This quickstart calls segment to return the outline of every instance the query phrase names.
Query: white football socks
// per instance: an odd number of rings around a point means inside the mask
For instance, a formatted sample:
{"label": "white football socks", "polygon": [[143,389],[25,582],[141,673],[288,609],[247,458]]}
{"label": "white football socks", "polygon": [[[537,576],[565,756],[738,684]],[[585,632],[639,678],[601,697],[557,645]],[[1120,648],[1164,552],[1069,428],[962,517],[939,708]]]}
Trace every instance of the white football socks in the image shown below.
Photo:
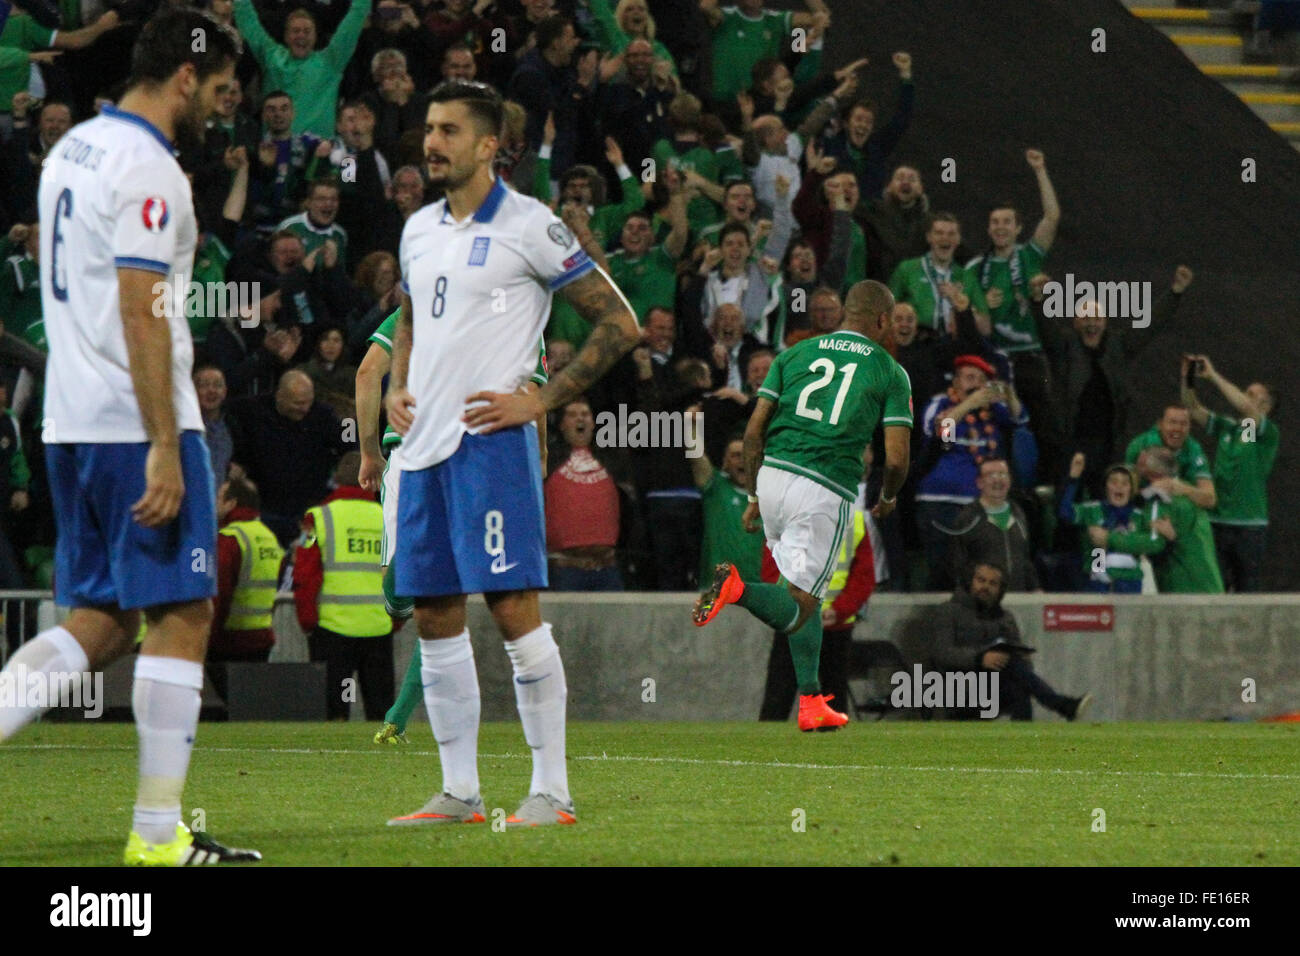
{"label": "white football socks", "polygon": [[443,777],[443,792],[469,802],[479,799],[480,789],[477,765],[477,747],[481,708],[480,692],[469,631],[465,631],[453,638],[420,639],[423,692],[431,727],[438,745]]}
{"label": "white football socks", "polygon": [[24,644],[12,655],[0,676],[0,680],[12,686],[0,688],[0,700],[5,701],[0,707],[0,741],[6,740],[47,710],[47,706],[30,706],[26,692],[32,674],[81,674],[88,671],[89,663],[86,653],[74,636],[62,626],[56,626],[40,633],[30,641]]}
{"label": "white football socks", "polygon": [[558,648],[551,634],[551,624],[543,623],[540,627],[505,645],[513,667],[517,704],[527,743],[533,751],[533,771],[529,794],[547,794],[566,804],[570,803],[567,775],[565,730],[567,691],[564,671]]}
{"label": "white football socks", "polygon": [[199,717],[203,679],[203,664],[175,658],[140,655],[136,661],[132,703],[139,741],[139,780],[132,827],[147,843],[160,844],[173,842],[181,813],[181,800]]}

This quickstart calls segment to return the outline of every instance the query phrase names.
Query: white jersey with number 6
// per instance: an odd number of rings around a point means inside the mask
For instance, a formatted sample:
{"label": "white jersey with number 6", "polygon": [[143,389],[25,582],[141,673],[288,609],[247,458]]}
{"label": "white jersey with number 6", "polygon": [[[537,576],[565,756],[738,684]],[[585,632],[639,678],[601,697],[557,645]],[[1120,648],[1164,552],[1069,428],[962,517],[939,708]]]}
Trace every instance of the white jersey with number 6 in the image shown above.
{"label": "white jersey with number 6", "polygon": [[414,422],[396,454],[402,470],[422,470],[450,458],[468,429],[461,420],[468,396],[481,391],[512,392],[531,378],[537,365],[538,341],[549,318],[553,292],[597,267],[567,228],[543,203],[510,190],[499,177],[479,209],[460,223],[453,218],[444,199],[423,208],[409,219],[402,233],[399,255],[403,289],[412,298],[413,340],[407,386],[414,399]]}
{"label": "white jersey with number 6", "polygon": [[42,304],[49,349],[43,432],[46,443],[134,443],[148,440],[133,387],[120,308],[118,267],[151,271],[166,287],[156,305],[167,318],[171,336],[173,400],[180,431],[204,429],[191,374],[194,347],[183,309],[176,309],[177,289],[183,304],[192,269],[197,233],[190,187],[164,134],[141,117],[107,106],[100,115],[73,128],[57,143],[46,160],[39,187]]}

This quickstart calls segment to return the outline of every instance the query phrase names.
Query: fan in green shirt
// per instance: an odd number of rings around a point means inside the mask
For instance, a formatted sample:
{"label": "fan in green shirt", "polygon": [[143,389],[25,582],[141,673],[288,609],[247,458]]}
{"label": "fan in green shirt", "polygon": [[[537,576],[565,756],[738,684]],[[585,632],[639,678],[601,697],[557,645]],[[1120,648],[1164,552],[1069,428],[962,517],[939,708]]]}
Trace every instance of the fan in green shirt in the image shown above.
{"label": "fan in green shirt", "polygon": [[628,300],[639,322],[644,324],[650,310],[655,306],[674,311],[677,289],[676,266],[685,246],[688,232],[684,193],[678,189],[668,207],[675,226],[662,244],[652,246],[653,232],[651,217],[642,210],[629,216],[623,227],[621,239],[622,248],[609,256],[609,273],[615,284]]}
{"label": "fan in green shirt", "polygon": [[[1210,514],[1212,523],[1250,527],[1265,527],[1268,522],[1267,482],[1275,463],[1280,437],[1278,428],[1271,417],[1274,404],[1272,388],[1257,381],[1242,390],[1218,373],[1206,355],[1184,357],[1181,378],[1183,403],[1188,407],[1192,421],[1204,428],[1215,443],[1213,478],[1217,501]],[[1211,412],[1200,403],[1195,391],[1187,386],[1187,370],[1191,361],[1199,362],[1197,374],[1216,386],[1240,417],[1235,418]]]}
{"label": "fan in green shirt", "polygon": [[285,23],[285,45],[275,42],[262,26],[252,0],[234,0],[235,22],[249,50],[262,68],[262,88],[267,91],[284,90],[294,100],[295,110],[292,132],[294,137],[308,131],[323,139],[331,136],[335,128],[335,108],[344,71],[353,54],[366,19],[371,12],[372,0],[354,0],[325,49],[316,50],[316,23],[309,13],[300,10],[291,13]]}
{"label": "fan in green shirt", "polygon": [[752,67],[760,60],[769,57],[780,58],[790,49],[793,28],[811,29],[819,32],[829,25],[830,20],[826,5],[822,0],[808,0],[809,12],[774,11],[764,9],[763,0],[738,0],[735,6],[720,6],[717,0],[701,0],[700,8],[712,28],[713,76],[712,98],[716,102],[732,102],[738,93],[750,87]]}
{"label": "fan in green shirt", "polygon": [[1060,218],[1059,206],[1041,151],[1028,149],[1025,159],[1036,174],[1044,214],[1028,243],[1016,243],[1022,228],[1020,212],[1009,204],[999,204],[990,211],[988,231],[992,248],[967,263],[966,270],[974,274],[986,299],[991,320],[994,346],[1009,353],[1041,349],[1036,322],[1030,307],[1029,280],[1042,270],[1043,261],[1054,241]]}
{"label": "fan in green shirt", "polygon": [[1191,418],[1189,410],[1182,405],[1172,404],[1165,408],[1159,421],[1148,430],[1135,437],[1126,448],[1125,461],[1130,464],[1137,463],[1140,453],[1149,448],[1165,448],[1176,460],[1175,470],[1162,489],[1167,494],[1186,497],[1199,507],[1208,510],[1216,508],[1217,496],[1208,461],[1199,443],[1190,436]]}
{"label": "fan in green shirt", "polygon": [[[560,181],[559,207],[574,202],[588,211],[589,218],[588,227],[602,248],[607,248],[619,236],[628,215],[645,207],[645,199],[640,182],[626,165],[621,148],[612,137],[606,137],[606,158],[615,169],[620,181],[621,197],[618,203],[604,203],[604,182],[596,168],[586,165],[574,166],[565,171]],[[535,167],[534,178],[534,192],[538,197],[551,195],[550,181],[551,163],[549,148],[554,137],[553,126],[548,123]]]}
{"label": "fan in green shirt", "polygon": [[605,51],[617,55],[624,52],[633,39],[642,39],[650,43],[655,60],[667,61],[673,76],[677,76],[677,68],[673,56],[665,45],[655,38],[656,24],[649,12],[647,0],[621,0],[616,14],[611,8],[609,0],[587,0],[587,6],[595,20],[593,28],[597,41]]}
{"label": "fan in green shirt", "polygon": [[953,214],[940,212],[930,215],[927,235],[930,251],[922,256],[900,262],[889,281],[889,287],[898,302],[909,302],[916,311],[918,325],[934,329],[942,335],[955,335],[955,313],[961,310],[950,300],[960,292],[969,299],[980,334],[989,337],[991,330],[987,304],[975,274],[954,263],[953,255],[961,240],[959,223]]}
{"label": "fan in green shirt", "polygon": [[90,46],[103,34],[116,27],[120,20],[118,12],[111,10],[102,14],[90,25],[77,29],[64,29],[52,30],[41,26],[27,14],[12,13],[0,31],[0,113],[10,113],[14,95],[28,89],[32,62],[38,61],[50,63],[54,54],[40,52],[48,50],[76,50]]}

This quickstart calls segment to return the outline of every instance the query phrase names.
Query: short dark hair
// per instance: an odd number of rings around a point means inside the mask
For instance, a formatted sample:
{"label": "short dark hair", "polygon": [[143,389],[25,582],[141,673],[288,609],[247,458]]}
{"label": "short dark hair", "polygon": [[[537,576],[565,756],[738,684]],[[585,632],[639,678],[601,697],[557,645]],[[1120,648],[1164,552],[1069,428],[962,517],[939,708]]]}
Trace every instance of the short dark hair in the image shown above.
{"label": "short dark hair", "polygon": [[313,179],[308,186],[304,198],[311,199],[319,188],[328,188],[338,192],[342,191],[338,180],[330,176],[323,176]]}
{"label": "short dark hair", "polygon": [[756,191],[751,181],[745,178],[732,178],[726,182],[723,188],[723,200],[726,201],[731,190],[738,186],[744,186],[749,188],[752,194],[756,195]]}
{"label": "short dark hair", "polygon": [[1009,209],[1013,212],[1017,225],[1021,224],[1022,220],[1021,214],[1019,209],[1013,202],[1007,201],[999,201],[992,204],[989,208],[989,214],[1001,209]]}
{"label": "short dark hair", "polygon": [[463,102],[479,125],[481,134],[500,136],[504,119],[504,109],[502,97],[491,85],[477,81],[457,80],[444,80],[434,87],[429,98],[429,103]]}
{"label": "short dark hair", "polygon": [[536,50],[544,52],[564,33],[565,28],[572,25],[573,21],[562,15],[556,14],[547,17],[538,23],[535,29],[536,45]]}
{"label": "short dark hair", "polygon": [[846,120],[851,116],[853,112],[860,108],[871,112],[873,116],[878,115],[879,111],[877,102],[869,98],[861,98],[850,103],[843,111],[842,116]]}
{"label": "short dark hair", "polygon": [[267,93],[262,97],[261,106],[264,107],[266,103],[270,100],[278,98],[285,98],[290,100],[292,105],[293,99],[287,91],[281,89],[277,89]]}
{"label": "short dark hair", "polygon": [[754,242],[748,226],[739,222],[730,222],[723,226],[718,235],[718,245],[720,247],[729,234],[738,233],[742,233],[752,248]]}
{"label": "short dark hair", "polygon": [[191,372],[191,377],[196,379],[199,374],[204,372],[214,370],[222,373],[224,378],[224,373],[220,366],[211,361],[201,361],[194,365]]}
{"label": "short dark hair", "polygon": [[653,216],[643,208],[628,213],[624,220],[625,224],[632,219],[644,219],[653,229]]}
{"label": "short dark hair", "polygon": [[772,348],[766,347],[759,347],[750,352],[746,358],[744,371],[747,376],[749,368],[755,358],[766,356],[770,356],[774,359],[776,354]]}
{"label": "short dark hair", "polygon": [[957,225],[960,229],[960,222],[956,215],[949,212],[941,211],[929,214],[926,219],[926,232],[928,233],[937,222],[950,222]]}
{"label": "short dark hair", "polygon": [[755,88],[769,79],[782,64],[781,60],[775,57],[764,57],[755,62],[751,70],[750,76],[752,84]]}
{"label": "short dark hair", "polygon": [[225,498],[234,501],[237,507],[248,508],[256,511],[260,509],[260,496],[255,486],[245,478],[230,478],[226,480]]}
{"label": "short dark hair", "polygon": [[[167,81],[185,64],[193,64],[200,82],[234,63],[238,57],[237,46],[228,29],[209,17],[195,10],[167,6],[147,22],[141,32],[132,52],[130,85],[156,86]],[[203,43],[195,43],[201,36]]]}

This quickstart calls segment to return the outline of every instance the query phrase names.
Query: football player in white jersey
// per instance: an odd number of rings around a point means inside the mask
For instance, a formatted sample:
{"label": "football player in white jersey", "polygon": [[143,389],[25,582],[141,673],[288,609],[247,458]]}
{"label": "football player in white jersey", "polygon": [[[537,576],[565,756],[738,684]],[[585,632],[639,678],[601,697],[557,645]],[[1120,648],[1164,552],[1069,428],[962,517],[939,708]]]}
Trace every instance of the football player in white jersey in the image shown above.
{"label": "football player in white jersey", "polygon": [[[216,528],[213,482],[192,375],[192,343],[183,308],[197,237],[191,190],[174,154],[173,139],[202,136],[203,124],[234,75],[235,43],[215,22],[196,12],[168,8],[145,26],[133,52],[131,84],[119,104],[69,131],[46,160],[39,188],[42,299],[49,344],[44,426],[48,472],[57,524],[55,587],[57,603],[73,608],[63,625],[48,629],[15,652],[0,679],[75,676],[85,679],[132,649],[143,611],[146,628],[136,665],[132,701],[139,741],[139,782],[124,862],[139,865],[184,865],[260,859],[260,853],[226,848],[181,823],[181,799],[197,726],[215,582]],[[45,709],[19,695],[17,706],[0,708],[0,740],[11,736]]]}
{"label": "football player in white jersey", "polygon": [[[399,254],[404,293],[392,349],[392,369],[386,403],[390,422],[401,435],[396,593],[414,598],[421,643],[425,705],[440,750],[443,788],[420,811],[388,821],[393,825],[484,822],[477,766],[480,692],[466,618],[466,595],[483,592],[512,662],[517,704],[534,763],[529,795],[507,821],[510,827],[576,823],[565,763],[565,677],[557,645],[540,613],[537,590],[547,586],[544,523],[535,419],[586,390],[640,340],[635,314],[608,276],[588,258],[566,226],[542,203],[512,191],[491,171],[502,128],[502,100],[495,90],[481,83],[448,80],[433,90],[427,115],[424,148],[431,183],[445,188],[445,198],[416,212],[405,224]],[[536,365],[536,344],[548,319],[553,291],[561,293],[594,328],[586,344],[572,362],[535,393],[523,390]]]}

